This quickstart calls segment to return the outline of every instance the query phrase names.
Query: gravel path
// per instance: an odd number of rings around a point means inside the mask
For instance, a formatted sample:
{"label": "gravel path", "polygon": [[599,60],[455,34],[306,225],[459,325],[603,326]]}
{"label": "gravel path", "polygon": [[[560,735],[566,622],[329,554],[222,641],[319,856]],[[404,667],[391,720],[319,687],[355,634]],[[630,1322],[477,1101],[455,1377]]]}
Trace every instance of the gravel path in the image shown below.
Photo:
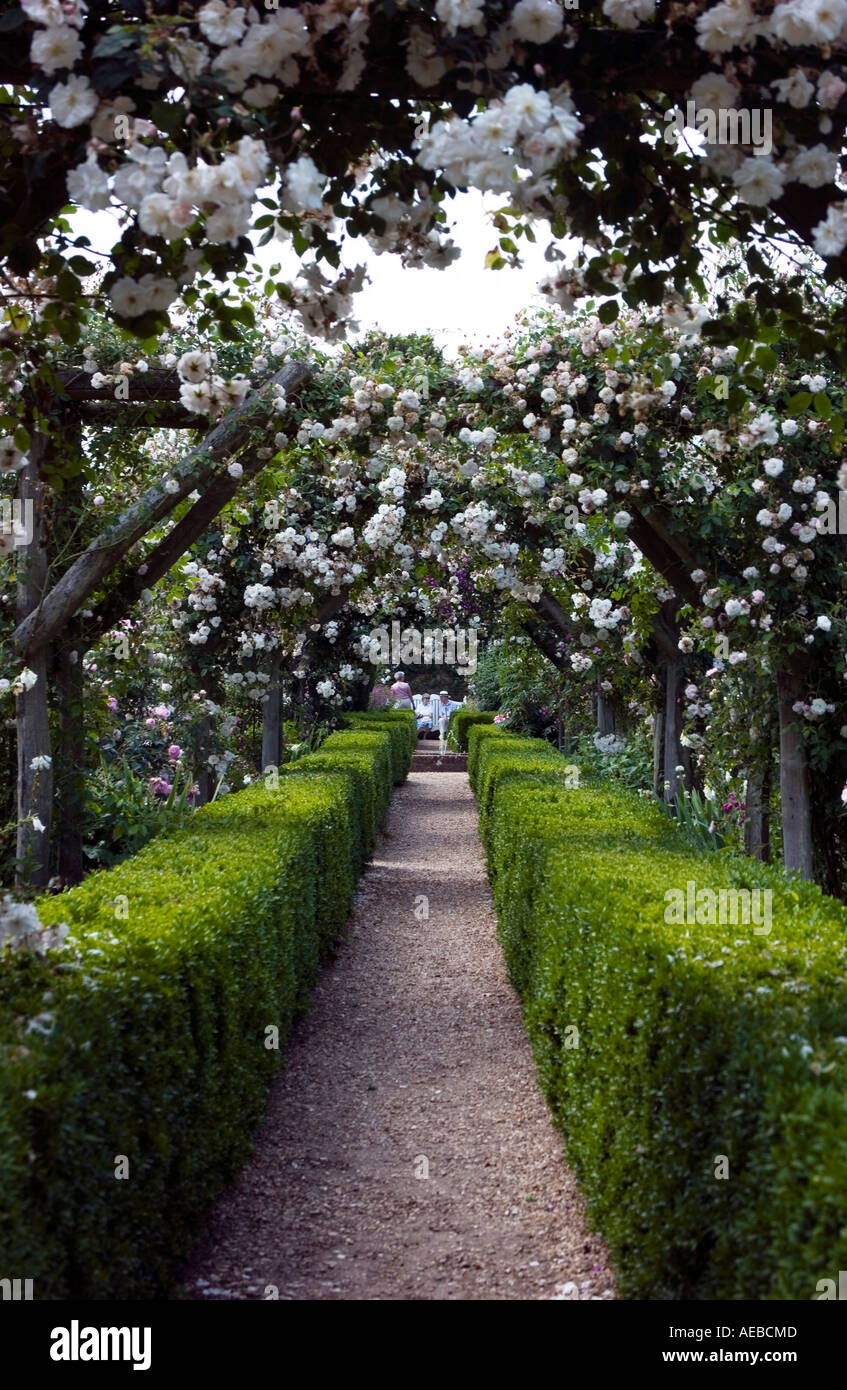
{"label": "gravel path", "polygon": [[508,1299],[613,1298],[615,1289],[603,1244],[588,1232],[573,1177],[535,1081],[531,1051],[502,958],[477,830],[476,807],[464,773],[418,772],[398,789],[376,855],[360,883],[348,938],[315,987],[312,1010],[290,1041],[253,1157],[211,1217],[207,1234],[182,1272],[176,1298],[283,1299]]}

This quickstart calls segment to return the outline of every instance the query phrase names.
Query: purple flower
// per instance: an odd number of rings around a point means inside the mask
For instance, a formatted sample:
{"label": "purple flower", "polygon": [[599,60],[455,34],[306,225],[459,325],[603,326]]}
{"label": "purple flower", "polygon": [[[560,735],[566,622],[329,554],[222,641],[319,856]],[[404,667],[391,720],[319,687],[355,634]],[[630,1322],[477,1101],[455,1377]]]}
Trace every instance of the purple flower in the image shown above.
{"label": "purple flower", "polygon": [[119,705],[117,699],[114,697],[109,697],[107,701],[107,706],[110,711],[117,712],[119,709]]}
{"label": "purple flower", "polygon": [[168,758],[174,761],[180,758],[182,750],[178,744],[172,744],[168,749]]}
{"label": "purple flower", "polygon": [[156,724],[156,719],[152,718],[148,718],[144,721],[147,728],[154,728]]}
{"label": "purple flower", "polygon": [[170,709],[165,704],[160,704],[153,708],[152,712],[158,719],[167,719],[170,714]]}

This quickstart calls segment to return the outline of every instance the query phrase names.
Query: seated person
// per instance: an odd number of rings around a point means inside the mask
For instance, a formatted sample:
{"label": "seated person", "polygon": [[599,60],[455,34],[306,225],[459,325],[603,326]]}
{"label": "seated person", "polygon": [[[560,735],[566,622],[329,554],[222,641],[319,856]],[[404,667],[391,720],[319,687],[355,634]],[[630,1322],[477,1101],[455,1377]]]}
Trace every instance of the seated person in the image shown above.
{"label": "seated person", "polygon": [[436,705],[435,714],[440,737],[442,743],[446,741],[447,729],[452,712],[462,707],[460,702],[451,700],[447,690],[442,690],[439,695],[439,699]]}
{"label": "seated person", "polygon": [[435,712],[435,703],[429,693],[415,697],[415,704],[417,724],[419,736],[424,736],[434,728]]}

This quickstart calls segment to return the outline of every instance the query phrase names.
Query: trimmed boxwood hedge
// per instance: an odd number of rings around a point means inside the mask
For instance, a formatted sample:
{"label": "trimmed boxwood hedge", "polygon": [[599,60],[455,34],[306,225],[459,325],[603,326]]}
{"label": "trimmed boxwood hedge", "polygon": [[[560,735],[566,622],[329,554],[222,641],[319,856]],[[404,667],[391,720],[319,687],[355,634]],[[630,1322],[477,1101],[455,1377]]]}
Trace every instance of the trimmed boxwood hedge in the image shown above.
{"label": "trimmed boxwood hedge", "polygon": [[470,730],[468,771],[471,784],[479,804],[480,833],[485,842],[487,824],[495,797],[506,783],[517,779],[525,783],[560,783],[568,788],[579,781],[580,773],[578,766],[567,760],[549,743],[541,739],[513,736],[497,726],[476,725]]}
{"label": "trimmed boxwood hedge", "polygon": [[471,726],[477,724],[492,725],[495,713],[461,708],[453,711],[448,726],[448,735],[454,734],[458,752],[468,753],[468,733]]}
{"label": "trimmed boxwood hedge", "polygon": [[384,729],[389,732],[392,742],[392,760],[395,785],[401,783],[408,774],[411,759],[417,744],[417,726],[414,710],[389,710],[361,712],[348,716],[348,727],[365,730]]}
{"label": "trimmed boxwood hedge", "polygon": [[249,1156],[254,1128],[264,1109],[267,1087],[293,1022],[306,1006],[310,987],[350,912],[355,879],[366,852],[362,826],[367,805],[370,836],[390,797],[391,736],[387,730],[341,732],[280,776],[278,790],[263,781],[199,810],[186,828],[158,837],[127,862],[37,906],[44,923],[68,922],[74,947],[47,957],[15,956],[0,963],[0,1274],[33,1279],[35,1298],[149,1297],[159,1294],[197,1233],[207,1208]]}
{"label": "trimmed boxwood hedge", "polygon": [[[815,1299],[818,1282],[847,1266],[847,909],[815,887],[739,855],[692,853],[662,810],[634,793],[605,785],[566,791],[555,774],[508,778],[517,756],[508,736],[486,740],[476,781],[496,788],[484,833],[499,925],[510,974],[522,998],[540,1080],[589,1204],[590,1219],[610,1244],[624,1297],[654,1299]],[[751,926],[666,923],[666,891],[691,882],[702,887],[771,890],[772,931],[756,934]]]}
{"label": "trimmed boxwood hedge", "polygon": [[467,769],[471,786],[476,792],[476,770],[483,748],[491,738],[500,741],[513,738],[502,725],[492,724],[472,724],[468,729],[468,760]]}

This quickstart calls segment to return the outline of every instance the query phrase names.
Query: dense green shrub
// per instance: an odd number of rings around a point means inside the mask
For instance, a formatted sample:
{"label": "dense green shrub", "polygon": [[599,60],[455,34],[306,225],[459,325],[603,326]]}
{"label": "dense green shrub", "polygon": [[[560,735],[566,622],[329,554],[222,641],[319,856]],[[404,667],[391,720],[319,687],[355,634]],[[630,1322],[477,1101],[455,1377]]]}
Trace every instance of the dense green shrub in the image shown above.
{"label": "dense green shrub", "polygon": [[417,726],[414,711],[401,709],[368,711],[353,714],[348,717],[348,727],[366,730],[384,729],[389,732],[392,742],[392,762],[394,783],[398,784],[405,780],[417,742]]}
{"label": "dense green shrub", "polygon": [[322,780],[330,778],[337,789],[337,794],[344,799],[353,829],[348,845],[351,871],[356,878],[373,851],[379,822],[377,780],[372,759],[366,750],[358,749],[340,750],[336,748],[327,753],[320,751],[280,770],[280,777],[293,778],[304,776],[317,776]]}
{"label": "dense green shrub", "polygon": [[472,789],[476,792],[476,772],[479,759],[483,748],[491,738],[501,741],[510,737],[506,729],[499,725],[482,723],[470,725],[467,732],[468,752],[468,759],[467,770]]}
{"label": "dense green shrub", "polygon": [[167,798],[154,795],[148,780],[136,774],[125,757],[108,763],[103,757],[86,781],[83,826],[84,855],[99,867],[109,867],[135,853],[156,835],[185,822],[193,813],[187,797],[190,781],[183,775]]}
{"label": "dense green shrub", "polygon": [[390,788],[391,736],[377,729],[334,734],[322,750],[280,773],[278,789],[268,779],[201,809],[187,826],[158,837],[133,858],[60,896],[38,902],[44,923],[67,922],[72,932],[65,949],[41,959],[28,953],[0,961],[0,1273],[32,1279],[39,1298],[151,1296],[162,1289],[176,1258],[187,1249],[209,1205],[246,1159],[272,1074],[295,1017],[306,1007],[310,985],[349,913],[363,845],[358,817],[362,786],[371,785],[373,814],[381,816]]}
{"label": "dense green shrub", "polygon": [[330,735],[319,752],[331,755],[336,752],[348,756],[352,753],[361,753],[370,756],[375,782],[374,825],[379,824],[390,802],[394,783],[394,766],[391,736],[387,729],[376,729],[370,730],[357,728]]}
{"label": "dense green shrub", "polygon": [[485,842],[487,824],[495,797],[506,782],[518,779],[524,782],[556,782],[569,787],[579,782],[580,769],[565,758],[550,744],[543,740],[510,735],[494,726],[473,725],[469,739],[474,754],[469,759],[469,773],[471,784],[479,804],[480,832]]}
{"label": "dense green shrub", "polygon": [[[555,776],[495,781],[490,762],[507,766],[507,740],[486,741],[486,775],[497,787],[485,830],[499,927],[512,979],[521,995],[541,1081],[589,1203],[591,1220],[610,1244],[624,1296],[657,1299],[807,1299],[816,1297],[817,1282],[847,1267],[847,909],[816,888],[754,861],[727,853],[697,854],[656,806],[631,792],[608,785],[566,791]],[[771,890],[770,932],[747,925],[666,922],[668,889],[686,891],[689,881],[697,888]]]}
{"label": "dense green shrub", "polygon": [[416,724],[413,712],[400,710],[349,715],[349,731],[328,736],[317,752],[282,770],[283,774],[313,773],[346,777],[349,784],[344,794],[349,799],[352,821],[359,831],[351,847],[354,874],[358,874],[373,850],[377,830],[388,806],[393,785],[402,781],[408,774],[412,753],[417,741]]}
{"label": "dense green shrub", "polygon": [[481,724],[492,725],[495,713],[461,708],[452,712],[448,727],[448,739],[454,744],[458,752],[467,753],[468,749],[468,732],[470,727],[475,724]]}

